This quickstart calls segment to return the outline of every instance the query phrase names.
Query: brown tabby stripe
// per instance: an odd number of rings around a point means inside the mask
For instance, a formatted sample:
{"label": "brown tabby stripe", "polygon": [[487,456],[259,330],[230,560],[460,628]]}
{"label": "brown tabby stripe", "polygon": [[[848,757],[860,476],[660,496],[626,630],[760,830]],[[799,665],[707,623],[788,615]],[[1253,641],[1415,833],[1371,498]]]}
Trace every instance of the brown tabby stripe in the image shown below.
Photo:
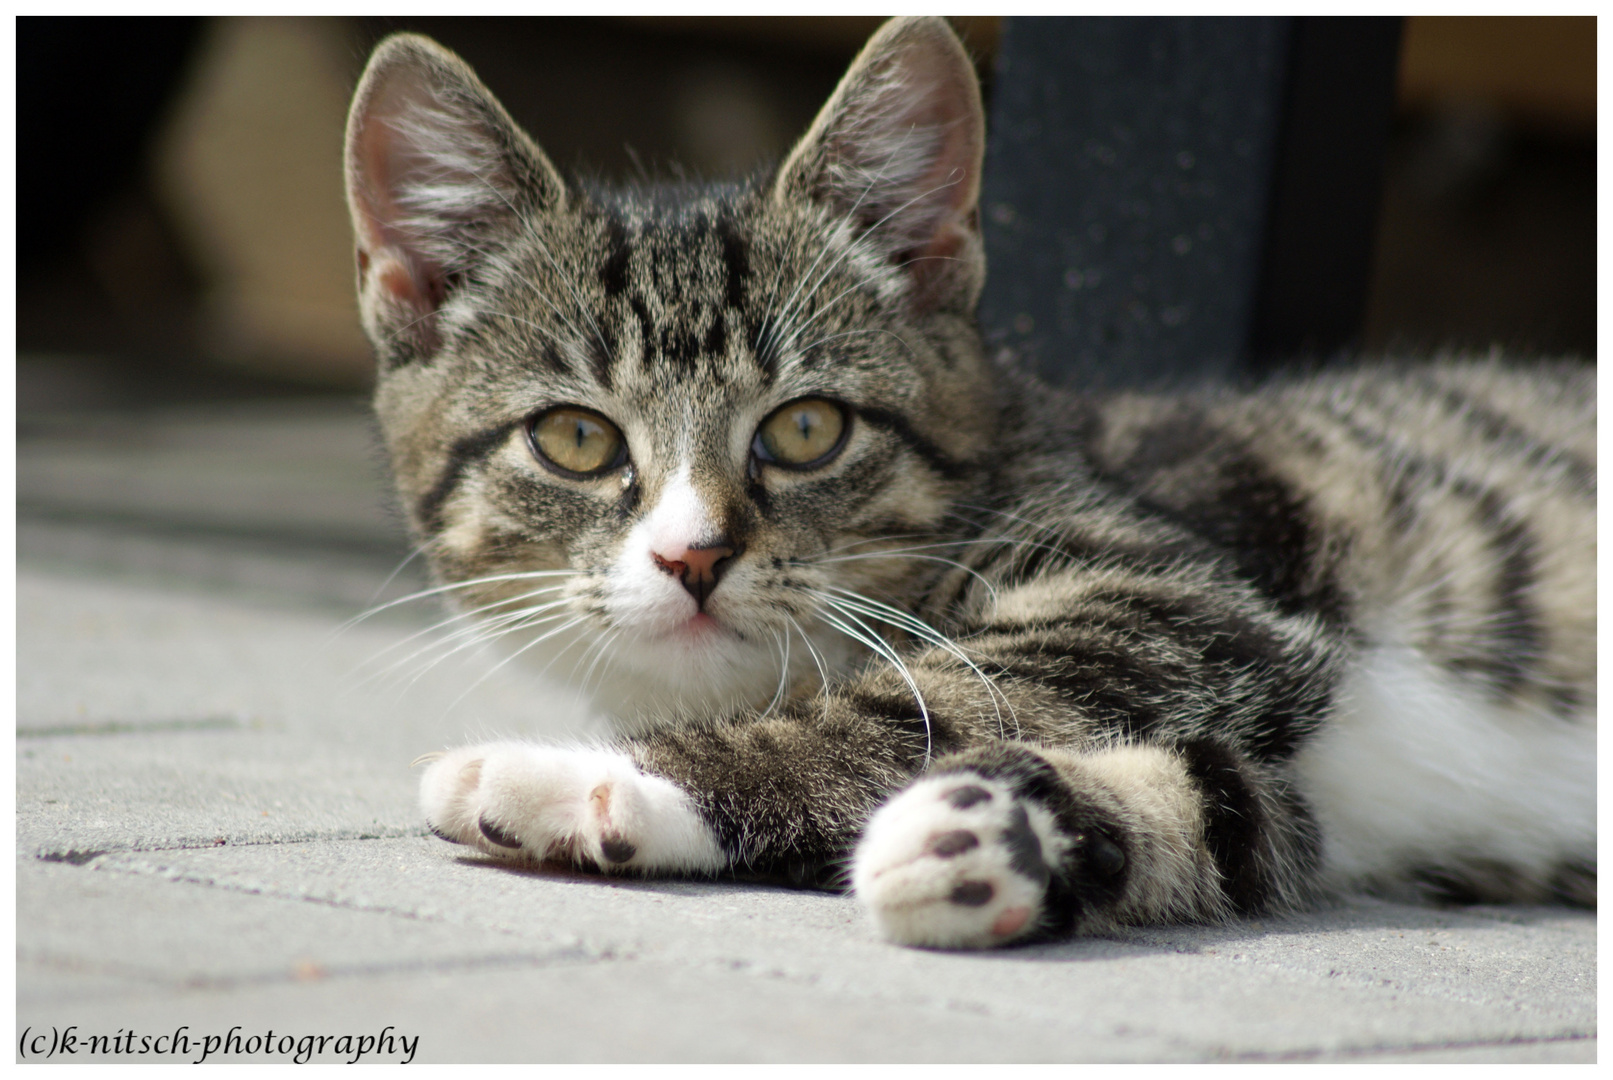
{"label": "brown tabby stripe", "polygon": [[860,418],[895,435],[929,466],[946,479],[952,480],[961,479],[970,475],[971,467],[968,463],[956,461],[940,449],[937,445],[914,430],[907,418],[891,410],[863,405],[857,407],[856,414]]}
{"label": "brown tabby stripe", "polygon": [[1261,454],[1210,420],[1201,410],[1181,409],[1138,433],[1139,450],[1112,472],[1129,485],[1146,486],[1153,477],[1191,461],[1216,461],[1215,472],[1184,491],[1175,486],[1167,495],[1150,494],[1140,497],[1139,506],[1180,524],[1223,550],[1243,575],[1274,600],[1284,613],[1312,612],[1338,626],[1349,623],[1346,601],[1332,567],[1318,567],[1311,510],[1304,496],[1272,470]]}
{"label": "brown tabby stripe", "polygon": [[632,251],[626,228],[619,217],[611,214],[606,221],[608,254],[601,268],[601,280],[607,300],[623,295],[628,286],[628,269]]}
{"label": "brown tabby stripe", "polygon": [[416,517],[428,534],[435,534],[443,528],[442,509],[462,480],[469,469],[482,463],[490,454],[507,440],[511,433],[525,421],[515,420],[455,440],[448,449],[447,462],[434,485],[416,504]]}
{"label": "brown tabby stripe", "polygon": [[1517,452],[1521,461],[1533,468],[1545,468],[1560,463],[1574,485],[1581,493],[1594,496],[1596,489],[1595,466],[1567,449],[1548,445],[1504,415],[1494,411],[1459,389],[1436,381],[1425,374],[1418,374],[1415,380],[1445,404],[1453,415],[1480,435],[1486,443],[1498,449],[1505,448]]}
{"label": "brown tabby stripe", "polygon": [[1201,790],[1205,819],[1203,839],[1220,873],[1222,891],[1237,910],[1247,913],[1261,911],[1273,897],[1272,885],[1257,853],[1267,846],[1265,834],[1270,825],[1257,796],[1242,774],[1236,753],[1208,739],[1195,739],[1176,744],[1189,775]]}
{"label": "brown tabby stripe", "polygon": [[1492,491],[1486,491],[1478,499],[1477,506],[1481,519],[1489,531],[1497,562],[1496,581],[1496,612],[1491,633],[1493,652],[1486,669],[1492,676],[1496,693],[1502,700],[1510,697],[1531,680],[1535,673],[1543,636],[1530,594],[1536,580],[1535,545],[1528,527],[1508,513],[1500,498]]}

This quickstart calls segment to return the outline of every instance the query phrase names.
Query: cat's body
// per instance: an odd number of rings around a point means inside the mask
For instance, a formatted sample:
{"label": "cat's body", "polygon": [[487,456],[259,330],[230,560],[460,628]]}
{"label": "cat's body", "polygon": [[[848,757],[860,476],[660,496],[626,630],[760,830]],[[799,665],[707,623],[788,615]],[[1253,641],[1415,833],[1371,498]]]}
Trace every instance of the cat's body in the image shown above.
{"label": "cat's body", "polygon": [[845,868],[884,933],[912,944],[991,945],[1037,933],[1285,908],[1338,885],[1419,889],[1458,899],[1595,901],[1594,376],[1586,367],[1511,369],[1495,361],[1327,374],[1250,392],[1098,399],[1054,392],[986,362],[972,318],[984,267],[974,218],[982,133],[974,75],[944,23],[902,19],[877,34],[801,145],[775,173],[737,186],[610,192],[566,183],[457,60],[419,38],[392,38],[371,61],[349,125],[349,172],[365,320],[383,367],[376,401],[406,507],[437,572],[466,610],[599,691],[623,737],[588,750],[502,742],[445,753],[422,778],[425,812],[440,835],[512,859],[561,858],[633,873],[752,871],[814,882]]}

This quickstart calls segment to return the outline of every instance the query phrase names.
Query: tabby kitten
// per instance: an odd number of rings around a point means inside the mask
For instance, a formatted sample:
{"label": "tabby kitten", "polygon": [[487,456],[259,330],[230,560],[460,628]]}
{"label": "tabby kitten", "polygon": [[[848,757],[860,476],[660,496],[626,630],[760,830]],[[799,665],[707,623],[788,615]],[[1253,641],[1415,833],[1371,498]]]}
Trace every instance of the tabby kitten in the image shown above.
{"label": "tabby kitten", "polygon": [[443,587],[479,625],[595,685],[619,735],[604,746],[485,743],[437,754],[422,778],[422,807],[436,834],[513,862],[563,860],[617,874],[753,874],[851,886],[884,936],[917,946],[993,946],[1041,935],[1279,910],[1345,885],[1488,901],[1595,901],[1594,374],[1582,368],[1511,370],[1494,362],[1353,370],[1241,394],[1066,396],[987,362],[973,317],[985,270],[976,216],[984,122],[973,68],[943,20],[897,19],[876,33],[799,145],[777,169],[741,183],[609,189],[563,178],[462,62],[426,38],[397,34],[375,50],[351,108],[346,159],[364,325],[379,355],[378,412],[406,511]]}

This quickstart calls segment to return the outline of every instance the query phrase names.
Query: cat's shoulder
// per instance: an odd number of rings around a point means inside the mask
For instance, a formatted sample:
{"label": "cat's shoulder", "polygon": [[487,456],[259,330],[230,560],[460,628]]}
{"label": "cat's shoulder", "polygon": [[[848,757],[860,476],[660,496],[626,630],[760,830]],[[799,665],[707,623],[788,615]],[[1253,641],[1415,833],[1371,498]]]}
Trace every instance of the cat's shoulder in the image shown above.
{"label": "cat's shoulder", "polygon": [[1567,455],[1595,464],[1596,377],[1594,365],[1570,360],[1533,360],[1492,354],[1477,358],[1453,356],[1416,359],[1372,358],[1279,376],[1253,387],[1213,386],[1172,393],[1126,392],[1074,400],[1059,410],[1083,431],[1093,463],[1103,471],[1146,472],[1190,460],[1211,461],[1254,456],[1284,459],[1419,453],[1433,456],[1520,452],[1536,458]]}

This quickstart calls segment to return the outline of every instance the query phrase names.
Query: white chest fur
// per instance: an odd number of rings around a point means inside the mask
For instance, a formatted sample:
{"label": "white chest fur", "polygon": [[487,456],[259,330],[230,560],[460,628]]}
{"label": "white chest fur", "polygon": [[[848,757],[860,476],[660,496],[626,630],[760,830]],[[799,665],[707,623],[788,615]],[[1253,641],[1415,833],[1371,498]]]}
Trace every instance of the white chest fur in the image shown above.
{"label": "white chest fur", "polygon": [[1325,877],[1331,884],[1459,859],[1491,859],[1544,873],[1567,858],[1595,858],[1595,716],[1562,717],[1510,708],[1487,697],[1483,691],[1434,666],[1410,646],[1382,645],[1366,652],[1344,683],[1335,721],[1298,755],[1293,766],[1302,791],[1322,827]]}

